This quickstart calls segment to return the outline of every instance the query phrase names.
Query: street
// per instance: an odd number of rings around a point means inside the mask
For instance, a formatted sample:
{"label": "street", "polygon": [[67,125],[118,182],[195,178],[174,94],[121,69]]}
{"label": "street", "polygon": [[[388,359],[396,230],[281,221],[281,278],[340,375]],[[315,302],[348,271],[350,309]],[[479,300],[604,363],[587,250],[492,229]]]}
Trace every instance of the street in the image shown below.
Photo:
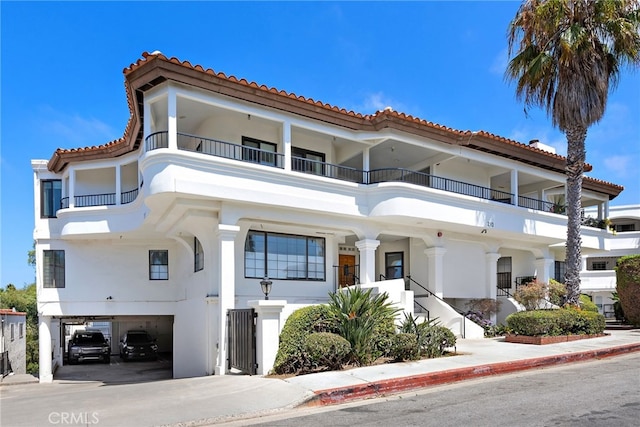
{"label": "street", "polygon": [[226,424],[233,425],[291,426],[392,426],[451,426],[472,425],[477,427],[486,426],[568,426],[593,427],[612,426],[621,427],[638,425],[640,418],[640,353],[630,355],[515,374],[469,381],[396,396],[325,408],[303,408],[259,420],[245,420]]}

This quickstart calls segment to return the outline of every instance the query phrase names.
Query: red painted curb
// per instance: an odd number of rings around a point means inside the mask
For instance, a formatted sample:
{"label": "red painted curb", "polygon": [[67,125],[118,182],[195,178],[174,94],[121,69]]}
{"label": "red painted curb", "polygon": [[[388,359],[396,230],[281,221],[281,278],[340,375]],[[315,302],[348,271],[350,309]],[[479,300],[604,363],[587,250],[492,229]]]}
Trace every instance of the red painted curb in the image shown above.
{"label": "red painted curb", "polygon": [[412,376],[396,378],[341,388],[336,388],[316,391],[314,397],[303,405],[305,406],[322,406],[375,397],[426,387],[439,385],[483,377],[563,364],[626,354],[633,352],[640,351],[640,342],[622,346],[572,353],[506,362],[454,369]]}

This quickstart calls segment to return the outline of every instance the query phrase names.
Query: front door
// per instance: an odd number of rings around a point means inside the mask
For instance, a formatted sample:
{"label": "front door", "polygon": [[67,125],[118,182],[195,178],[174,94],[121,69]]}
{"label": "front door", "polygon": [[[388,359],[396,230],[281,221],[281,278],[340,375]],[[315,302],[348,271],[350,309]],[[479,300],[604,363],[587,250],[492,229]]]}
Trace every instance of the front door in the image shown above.
{"label": "front door", "polygon": [[356,259],[355,255],[339,255],[339,271],[338,273],[339,287],[351,286],[355,284],[355,271]]}

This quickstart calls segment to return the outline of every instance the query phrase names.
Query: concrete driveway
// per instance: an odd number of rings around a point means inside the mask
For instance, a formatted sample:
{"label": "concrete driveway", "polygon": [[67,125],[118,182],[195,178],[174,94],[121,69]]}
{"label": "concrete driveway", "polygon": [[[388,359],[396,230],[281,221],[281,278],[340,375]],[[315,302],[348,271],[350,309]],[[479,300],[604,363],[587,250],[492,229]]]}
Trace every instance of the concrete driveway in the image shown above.
{"label": "concrete driveway", "polygon": [[154,381],[164,380],[172,378],[172,361],[170,356],[160,355],[157,361],[134,361],[124,362],[117,356],[111,356],[111,361],[109,365],[98,362],[85,362],[75,365],[67,365],[58,367],[54,375],[54,381],[66,383],[93,381],[100,382],[106,384],[123,384]]}

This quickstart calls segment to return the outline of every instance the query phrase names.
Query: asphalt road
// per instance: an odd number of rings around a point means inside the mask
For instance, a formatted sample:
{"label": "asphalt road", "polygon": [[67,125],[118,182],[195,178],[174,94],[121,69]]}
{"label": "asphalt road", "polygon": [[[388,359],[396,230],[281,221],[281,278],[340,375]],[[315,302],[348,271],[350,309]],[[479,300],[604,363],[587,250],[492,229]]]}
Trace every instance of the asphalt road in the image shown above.
{"label": "asphalt road", "polygon": [[636,353],[630,355],[545,369],[464,382],[391,397],[331,407],[298,409],[289,412],[259,419],[238,421],[227,425],[297,426],[313,427],[318,426],[379,426],[383,427],[418,426],[492,426],[526,427],[530,426],[623,427],[640,425],[640,354]]}

